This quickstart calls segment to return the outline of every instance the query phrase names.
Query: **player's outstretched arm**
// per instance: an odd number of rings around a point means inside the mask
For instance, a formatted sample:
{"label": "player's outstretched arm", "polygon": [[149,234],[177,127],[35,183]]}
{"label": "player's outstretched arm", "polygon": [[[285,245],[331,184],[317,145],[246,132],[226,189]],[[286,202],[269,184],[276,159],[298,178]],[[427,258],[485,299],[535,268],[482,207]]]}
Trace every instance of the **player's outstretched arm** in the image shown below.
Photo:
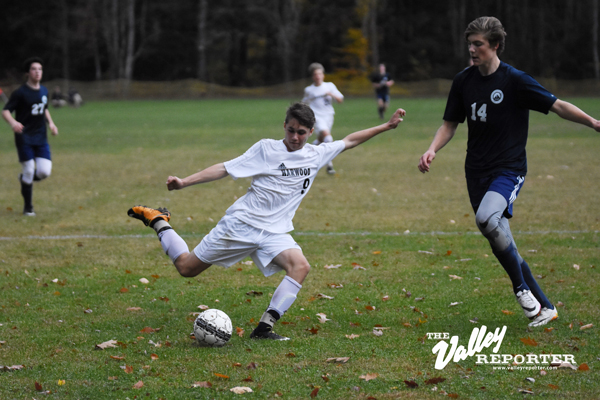
{"label": "player's outstretched arm", "polygon": [[431,164],[435,157],[437,152],[447,144],[451,140],[455,133],[459,122],[444,121],[443,125],[438,129],[434,138],[428,150],[424,153],[420,159],[418,167],[422,173],[428,172]]}
{"label": "player's outstretched arm", "polygon": [[24,126],[13,118],[10,111],[8,110],[3,110],[2,112],[2,116],[5,121],[10,125],[12,130],[16,133],[22,133]]}
{"label": "player's outstretched arm", "polygon": [[179,190],[192,185],[214,181],[228,176],[228,173],[223,163],[219,163],[205,169],[182,179],[175,176],[169,176],[166,182],[169,191],[175,190]]}
{"label": "player's outstretched arm", "polygon": [[600,121],[593,118],[574,105],[568,102],[557,99],[549,111],[555,112],[559,116],[564,119],[574,122],[579,123],[592,128],[599,132],[600,132]]}
{"label": "player's outstretched arm", "polygon": [[388,122],[378,126],[355,132],[347,136],[342,140],[345,144],[345,150],[353,148],[381,133],[395,128],[404,120],[400,117],[404,117],[406,114],[405,110],[399,108],[392,116]]}
{"label": "player's outstretched arm", "polygon": [[45,117],[47,121],[52,134],[54,136],[58,135],[58,129],[54,123],[51,117],[50,113],[48,109],[46,109],[45,112]]}

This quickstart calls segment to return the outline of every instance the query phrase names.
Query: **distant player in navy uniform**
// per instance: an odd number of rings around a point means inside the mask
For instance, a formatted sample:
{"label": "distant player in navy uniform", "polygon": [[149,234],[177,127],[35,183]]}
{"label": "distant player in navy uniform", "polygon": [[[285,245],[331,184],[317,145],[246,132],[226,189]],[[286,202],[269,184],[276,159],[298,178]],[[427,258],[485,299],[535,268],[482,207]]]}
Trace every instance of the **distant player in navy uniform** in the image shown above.
{"label": "distant player in navy uniform", "polygon": [[[19,160],[22,166],[22,171],[20,177],[22,195],[24,199],[24,209],[23,214],[29,216],[35,216],[32,202],[33,186],[33,180],[39,181],[46,178],[50,175],[52,166],[50,148],[47,139],[46,124],[47,122],[53,136],[58,135],[58,130],[52,119],[48,108],[49,98],[47,88],[40,84],[43,75],[42,60],[38,58],[31,58],[24,63],[24,70],[27,74],[27,82],[12,93],[2,112],[2,116],[11,127],[14,133]],[[11,115],[15,111],[15,118]]]}
{"label": "distant player in navy uniform", "polygon": [[390,96],[389,95],[390,90],[388,89],[395,83],[392,79],[390,74],[386,71],[386,67],[383,63],[378,65],[379,71],[373,75],[371,79],[373,87],[375,90],[377,100],[378,112],[380,119],[384,119],[384,115],[389,105]]}
{"label": "distant player in navy uniform", "polygon": [[530,109],[547,114],[550,110],[564,119],[582,124],[600,132],[600,122],[570,103],[557,99],[529,75],[501,61],[498,56],[504,48],[506,34],[500,21],[493,17],[481,17],[468,24],[465,35],[473,64],[455,76],[448,98],[442,125],[438,130],[429,148],[420,159],[418,168],[423,173],[428,172],[437,152],[452,139],[459,123],[467,119],[468,127],[467,154],[465,164],[467,187],[478,228],[488,240],[495,255],[510,277],[514,293],[526,316],[532,320],[529,326],[541,326],[559,317],[557,311],[538,285],[529,267],[517,250],[508,222],[513,213],[513,204],[523,184],[527,170],[526,149]]}

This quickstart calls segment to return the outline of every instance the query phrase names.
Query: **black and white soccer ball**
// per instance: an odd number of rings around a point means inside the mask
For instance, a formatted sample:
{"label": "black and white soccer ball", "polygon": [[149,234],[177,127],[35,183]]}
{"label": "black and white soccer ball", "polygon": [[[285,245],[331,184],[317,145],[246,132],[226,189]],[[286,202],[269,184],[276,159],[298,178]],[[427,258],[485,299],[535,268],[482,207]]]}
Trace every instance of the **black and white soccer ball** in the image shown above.
{"label": "black and white soccer ball", "polygon": [[232,333],[232,324],[229,316],[222,311],[215,309],[209,309],[199,314],[194,323],[194,335],[200,344],[206,346],[219,347],[225,345],[230,340]]}

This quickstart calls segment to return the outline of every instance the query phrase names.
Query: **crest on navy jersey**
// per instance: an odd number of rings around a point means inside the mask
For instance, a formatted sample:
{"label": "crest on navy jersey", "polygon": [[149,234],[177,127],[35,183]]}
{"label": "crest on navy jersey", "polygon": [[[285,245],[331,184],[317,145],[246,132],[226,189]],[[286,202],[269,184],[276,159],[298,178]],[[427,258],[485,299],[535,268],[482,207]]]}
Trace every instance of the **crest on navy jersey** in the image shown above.
{"label": "crest on navy jersey", "polygon": [[503,92],[499,89],[495,90],[494,90],[491,95],[491,99],[492,103],[497,104],[501,103],[503,101],[504,97],[504,96]]}

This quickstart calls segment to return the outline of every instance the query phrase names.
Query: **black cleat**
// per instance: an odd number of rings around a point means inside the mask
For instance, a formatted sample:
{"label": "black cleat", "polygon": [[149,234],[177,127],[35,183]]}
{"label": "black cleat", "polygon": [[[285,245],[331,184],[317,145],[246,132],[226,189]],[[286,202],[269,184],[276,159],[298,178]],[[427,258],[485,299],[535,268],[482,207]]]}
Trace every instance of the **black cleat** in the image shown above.
{"label": "black cleat", "polygon": [[263,331],[257,331],[256,329],[251,333],[250,338],[253,339],[267,339],[279,341],[286,341],[291,339],[277,334],[271,330]]}

